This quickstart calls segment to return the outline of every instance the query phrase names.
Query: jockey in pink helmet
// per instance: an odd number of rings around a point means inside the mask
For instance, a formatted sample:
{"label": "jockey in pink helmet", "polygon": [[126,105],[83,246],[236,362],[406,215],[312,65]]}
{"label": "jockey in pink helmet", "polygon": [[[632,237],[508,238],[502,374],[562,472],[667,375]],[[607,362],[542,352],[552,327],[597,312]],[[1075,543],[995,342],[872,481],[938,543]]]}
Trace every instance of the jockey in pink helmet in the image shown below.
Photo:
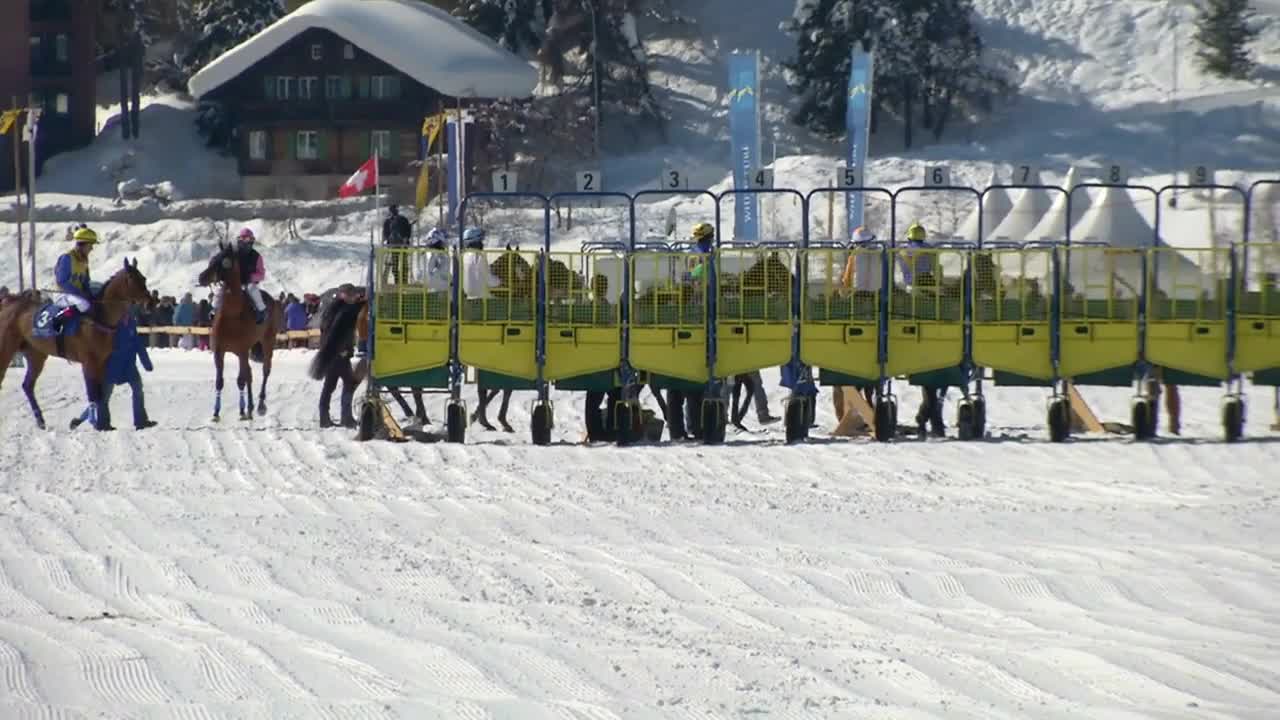
{"label": "jockey in pink helmet", "polygon": [[[266,315],[266,307],[259,284],[265,277],[265,265],[261,255],[255,250],[255,234],[247,227],[240,231],[238,238],[238,261],[240,272],[240,282],[255,307],[257,324],[263,323]],[[215,292],[214,309],[216,313],[221,308],[223,287],[219,286]]]}

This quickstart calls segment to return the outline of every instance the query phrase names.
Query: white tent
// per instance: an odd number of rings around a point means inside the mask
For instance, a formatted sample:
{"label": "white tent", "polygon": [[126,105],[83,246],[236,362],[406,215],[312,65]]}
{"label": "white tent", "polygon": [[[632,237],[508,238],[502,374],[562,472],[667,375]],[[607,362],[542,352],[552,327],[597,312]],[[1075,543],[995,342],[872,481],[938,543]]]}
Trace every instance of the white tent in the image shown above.
{"label": "white tent", "polygon": [[[536,68],[443,10],[424,3],[405,0],[313,0],[223,54],[193,76],[187,85],[192,96],[198,98],[230,81],[302,33],[313,28],[328,30],[423,84],[451,97],[529,97],[539,80]],[[335,67],[333,60],[326,58],[318,72]]]}
{"label": "white tent", "polygon": [[[1071,229],[1072,243],[1105,242],[1112,248],[1132,250],[1150,248],[1156,242],[1154,230],[1135,205],[1129,191],[1123,188],[1109,187],[1104,189],[1085,214]],[[1143,263],[1140,254],[1086,250],[1071,253],[1067,276],[1077,291],[1089,297],[1104,297],[1109,293],[1132,298],[1140,291],[1143,280]],[[1160,255],[1155,269],[1158,288],[1170,296],[1182,299],[1192,299],[1206,291],[1213,293],[1217,287],[1211,268],[1202,268],[1182,254],[1170,252]]]}
{"label": "white tent", "polygon": [[[1033,241],[1050,240],[1061,241],[1066,239],[1068,219],[1068,208],[1067,197],[1061,193],[1054,193],[1054,197],[1050,208],[1028,233],[1022,238],[1015,237],[1011,239],[1022,241]],[[1086,213],[1091,203],[1086,189],[1070,194],[1070,223],[1074,226]],[[1070,167],[1062,187],[1069,192],[1080,181],[1075,167]]]}
{"label": "white tent", "polygon": [[[985,193],[981,203],[981,224],[977,206],[960,226],[956,234],[960,239],[973,242],[992,237],[991,230],[1001,223],[1012,209],[1013,205],[1007,190],[1000,188]],[[994,167],[988,186],[989,188],[1001,183],[998,172]],[[980,239],[979,223],[982,227]]]}
{"label": "white tent", "polygon": [[[1061,201],[1064,194],[1036,188],[1027,188],[1022,190],[1009,211],[998,225],[989,225],[984,234],[984,240],[1009,240],[1022,243],[1027,240],[1038,239],[1032,232],[1053,206],[1056,199]],[[1038,173],[1029,184],[1044,184]],[[1065,223],[1059,225],[1065,228]]]}

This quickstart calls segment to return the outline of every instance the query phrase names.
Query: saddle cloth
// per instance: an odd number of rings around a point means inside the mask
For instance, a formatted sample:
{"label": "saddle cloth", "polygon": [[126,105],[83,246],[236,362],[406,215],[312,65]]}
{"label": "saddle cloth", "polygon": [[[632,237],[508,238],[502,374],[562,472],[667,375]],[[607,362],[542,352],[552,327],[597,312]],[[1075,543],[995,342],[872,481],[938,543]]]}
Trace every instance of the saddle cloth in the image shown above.
{"label": "saddle cloth", "polygon": [[61,297],[43,305],[35,315],[33,321],[33,335],[38,338],[50,338],[60,335],[75,335],[82,319],[81,315],[74,316],[60,328],[55,326],[55,317],[71,304]]}

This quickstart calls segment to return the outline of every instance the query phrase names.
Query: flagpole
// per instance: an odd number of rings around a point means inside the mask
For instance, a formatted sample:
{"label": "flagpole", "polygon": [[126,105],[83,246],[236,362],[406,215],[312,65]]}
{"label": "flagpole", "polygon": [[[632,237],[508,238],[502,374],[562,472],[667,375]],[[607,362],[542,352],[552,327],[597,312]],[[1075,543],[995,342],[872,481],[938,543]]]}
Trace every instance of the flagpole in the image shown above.
{"label": "flagpole", "polygon": [[[20,131],[21,119],[16,96],[11,96],[12,113],[11,118],[13,123],[11,129],[13,140],[13,152],[16,210],[20,213],[21,205],[22,178],[21,173],[21,135]],[[19,213],[17,217],[17,265],[19,281],[19,292],[25,290],[25,269],[23,263],[23,231],[21,217]]]}
{"label": "flagpole", "polygon": [[35,184],[36,176],[36,160],[38,128],[38,122],[42,111],[33,106],[28,111],[27,116],[29,133],[28,138],[29,145],[28,190],[29,194],[28,213],[30,244],[30,278],[33,290],[38,290],[37,272],[36,229],[35,212],[36,190]]}

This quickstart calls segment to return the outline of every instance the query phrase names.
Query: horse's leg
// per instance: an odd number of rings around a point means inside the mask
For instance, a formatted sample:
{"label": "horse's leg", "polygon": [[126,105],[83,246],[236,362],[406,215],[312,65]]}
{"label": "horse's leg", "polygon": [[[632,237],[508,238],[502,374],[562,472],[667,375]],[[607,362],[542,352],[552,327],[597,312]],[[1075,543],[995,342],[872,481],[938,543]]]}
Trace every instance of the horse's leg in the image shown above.
{"label": "horse's leg", "polygon": [[267,410],[266,397],[266,390],[269,377],[271,373],[275,343],[264,343],[263,348],[263,360],[262,364],[263,372],[263,376],[260,383],[260,388],[258,400],[258,416],[264,416]]}
{"label": "horse's leg", "polygon": [[252,396],[249,353],[237,354],[239,361],[239,369],[237,379],[237,385],[239,392],[239,398],[240,420],[248,420],[252,418]]}
{"label": "horse's leg", "polygon": [[487,421],[487,407],[490,401],[497,395],[498,391],[489,389],[483,386],[479,386],[478,391],[478,399],[477,408],[473,413],[471,418],[473,422],[477,422],[486,429],[492,431],[496,429]]}
{"label": "horse's leg", "polygon": [[[43,430],[47,427],[42,412],[35,395],[35,386],[47,359],[45,355],[31,351],[27,356],[27,368],[22,387],[38,427]],[[2,365],[7,366],[7,361]]]}
{"label": "horse's leg", "polygon": [[224,385],[224,377],[225,357],[224,352],[220,347],[216,347],[213,354],[215,369],[215,401],[213,417],[213,421],[217,423],[220,419],[221,401],[221,395]]}
{"label": "horse's leg", "polygon": [[353,413],[353,401],[358,382],[353,373],[350,361],[346,359],[341,359],[339,367],[339,371],[342,382],[340,423],[347,428],[356,428],[358,423]]}
{"label": "horse's leg", "polygon": [[499,422],[505,432],[512,433],[515,431],[507,420],[507,415],[510,399],[513,391],[505,388],[502,392],[502,399],[499,414]]}
{"label": "horse's leg", "polygon": [[425,407],[423,389],[415,387],[413,390],[413,395],[415,403],[416,414],[415,416],[418,422],[423,425],[430,425],[430,420]]}
{"label": "horse's leg", "polygon": [[95,429],[101,431],[115,429],[110,425],[109,410],[103,390],[103,382],[104,370],[87,361],[82,364],[82,372],[91,411],[90,419]]}

